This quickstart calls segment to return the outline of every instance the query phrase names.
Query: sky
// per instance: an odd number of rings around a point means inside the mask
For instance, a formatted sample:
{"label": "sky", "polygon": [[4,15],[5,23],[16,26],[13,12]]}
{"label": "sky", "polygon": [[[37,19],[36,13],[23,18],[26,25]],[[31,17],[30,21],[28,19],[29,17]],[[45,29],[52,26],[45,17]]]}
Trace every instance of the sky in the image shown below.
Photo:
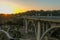
{"label": "sky", "polygon": [[[4,10],[3,8],[9,9],[5,11],[8,11],[8,14],[10,12],[12,13],[12,11],[14,12],[19,12],[21,10],[21,13],[22,11],[28,11],[28,10],[59,10],[60,9],[60,0],[0,0],[0,6],[1,6],[0,8],[0,11],[1,11],[1,7],[2,7],[3,10]],[[1,6],[3,4],[4,7]],[[4,5],[6,5],[5,7]],[[11,11],[11,10],[13,10]],[[9,8],[10,8],[10,9]],[[9,11],[8,10],[9,10]],[[2,12],[3,12],[3,11]]]}
{"label": "sky", "polygon": [[29,10],[29,8],[34,9],[41,9],[46,10],[51,9],[49,10],[56,9],[60,9],[60,0],[23,0],[19,2],[28,7]]}
{"label": "sky", "polygon": [[41,9],[46,10],[51,9],[49,10],[55,9],[53,10],[58,9],[56,10],[60,9],[60,0],[16,0],[13,2],[17,2],[16,3],[21,5],[19,6],[23,6],[23,9],[25,6],[25,8],[30,10],[31,9],[35,9],[40,10]]}

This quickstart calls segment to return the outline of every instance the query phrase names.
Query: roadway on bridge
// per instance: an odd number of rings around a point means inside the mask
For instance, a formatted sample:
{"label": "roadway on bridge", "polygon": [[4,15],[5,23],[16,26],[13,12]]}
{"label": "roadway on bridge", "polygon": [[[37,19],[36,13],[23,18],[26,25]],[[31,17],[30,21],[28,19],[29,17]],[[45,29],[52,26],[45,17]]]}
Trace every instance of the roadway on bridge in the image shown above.
{"label": "roadway on bridge", "polygon": [[23,16],[22,18],[28,19],[37,20],[47,21],[56,22],[60,22],[60,16]]}

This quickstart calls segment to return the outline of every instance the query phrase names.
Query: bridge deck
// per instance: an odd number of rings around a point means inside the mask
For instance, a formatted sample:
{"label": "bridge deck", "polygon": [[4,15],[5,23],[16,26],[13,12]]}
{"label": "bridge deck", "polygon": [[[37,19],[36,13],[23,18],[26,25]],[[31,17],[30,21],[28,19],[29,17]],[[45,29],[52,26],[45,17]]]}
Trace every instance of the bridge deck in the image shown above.
{"label": "bridge deck", "polygon": [[60,22],[60,16],[25,16],[22,18],[31,19],[38,20],[49,21],[56,22]]}

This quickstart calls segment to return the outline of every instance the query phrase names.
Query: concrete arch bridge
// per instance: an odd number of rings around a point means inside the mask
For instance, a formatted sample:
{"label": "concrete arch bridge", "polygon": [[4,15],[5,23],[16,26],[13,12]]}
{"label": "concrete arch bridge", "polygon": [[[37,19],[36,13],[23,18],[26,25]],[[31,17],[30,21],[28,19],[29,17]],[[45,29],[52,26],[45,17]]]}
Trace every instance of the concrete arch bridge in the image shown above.
{"label": "concrete arch bridge", "polygon": [[[59,37],[57,33],[60,32],[60,31],[57,31],[55,36],[57,37],[58,36],[59,38],[55,38],[55,37],[50,37],[53,36],[52,34],[54,34],[54,33],[56,30],[59,30],[60,27],[60,16],[24,16],[19,18],[23,18],[25,23],[24,24],[25,24],[25,32],[28,33],[29,31],[34,31],[35,34],[36,35],[36,40],[53,40],[54,39],[54,40],[59,40],[60,36]],[[28,27],[30,26],[31,28]],[[33,25],[31,26],[31,25]],[[29,24],[30,23],[30,24]],[[33,30],[34,29],[34,30]],[[60,34],[59,35],[60,35]]]}
{"label": "concrete arch bridge", "polygon": [[[32,32],[33,31],[36,37],[36,40],[54,40],[52,39],[57,40],[59,40],[60,37],[60,34],[58,33],[59,35],[55,35],[56,37],[53,36],[54,37],[51,37],[53,33],[54,35],[55,32],[55,31],[60,29],[60,16],[22,16],[18,18],[23,18],[24,20],[25,29],[25,33]],[[4,31],[4,33],[10,38],[13,39],[11,36],[10,37],[8,33]],[[56,34],[58,32],[59,32],[60,32],[60,31],[57,31]],[[59,38],[56,38],[57,36]],[[4,30],[0,30],[1,31],[2,31]]]}

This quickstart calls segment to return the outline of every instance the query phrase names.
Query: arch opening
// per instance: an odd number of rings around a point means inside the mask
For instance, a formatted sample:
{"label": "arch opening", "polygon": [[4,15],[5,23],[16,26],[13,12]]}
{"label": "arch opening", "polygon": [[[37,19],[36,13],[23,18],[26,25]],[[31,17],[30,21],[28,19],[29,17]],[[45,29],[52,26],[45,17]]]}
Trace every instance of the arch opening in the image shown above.
{"label": "arch opening", "polygon": [[56,28],[55,31],[53,31],[51,35],[50,36],[50,37],[58,39],[60,39],[60,28]]}
{"label": "arch opening", "polygon": [[[40,40],[42,40],[47,34],[48,33],[54,30],[55,30],[51,35],[50,37],[55,38],[55,39],[60,39],[60,36],[56,36],[56,37],[52,36],[54,34],[54,35],[57,35],[57,34],[60,35],[60,27],[52,27],[50,28],[43,33],[43,35],[41,37]],[[56,33],[58,33],[56,34]],[[56,30],[55,30],[56,29]],[[55,33],[55,34],[54,33]],[[49,35],[50,35],[50,34]]]}

